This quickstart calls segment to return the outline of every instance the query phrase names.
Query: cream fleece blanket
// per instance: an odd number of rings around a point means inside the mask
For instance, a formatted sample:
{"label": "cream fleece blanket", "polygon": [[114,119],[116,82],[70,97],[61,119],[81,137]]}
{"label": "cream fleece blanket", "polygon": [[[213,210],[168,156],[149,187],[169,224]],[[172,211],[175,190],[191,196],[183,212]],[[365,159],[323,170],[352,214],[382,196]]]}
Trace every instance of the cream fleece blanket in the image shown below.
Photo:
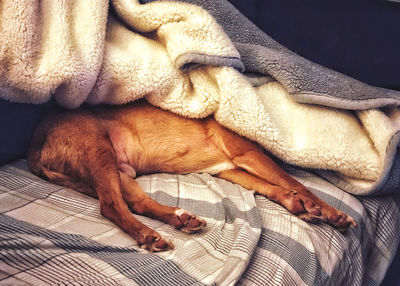
{"label": "cream fleece blanket", "polygon": [[223,125],[261,144],[270,152],[285,161],[302,167],[319,169],[320,173],[346,190],[356,194],[371,194],[383,185],[390,170],[400,136],[400,111],[396,106],[358,111],[353,111],[300,103],[296,102],[280,82],[266,77],[247,77],[238,50],[212,16],[201,7],[181,2],[157,1],[145,4],[132,0],[117,0],[111,1],[115,13],[109,12],[108,1],[95,0],[57,1],[52,0],[37,2],[28,0],[0,1],[0,97],[14,102],[43,103],[53,96],[60,105],[66,108],[76,108],[85,102],[92,104],[123,104],[144,97],[152,104],[187,117],[200,118],[212,115]]}

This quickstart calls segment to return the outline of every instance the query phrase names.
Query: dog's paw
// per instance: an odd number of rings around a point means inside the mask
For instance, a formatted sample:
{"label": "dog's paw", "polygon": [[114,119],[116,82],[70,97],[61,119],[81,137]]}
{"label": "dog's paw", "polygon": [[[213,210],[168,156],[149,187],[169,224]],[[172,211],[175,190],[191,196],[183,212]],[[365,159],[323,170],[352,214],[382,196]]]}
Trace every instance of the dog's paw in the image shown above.
{"label": "dog's paw", "polygon": [[182,209],[177,209],[170,219],[169,224],[178,229],[184,232],[189,234],[197,232],[204,228],[207,224],[205,220],[198,218],[194,215]]}
{"label": "dog's paw", "polygon": [[339,210],[325,203],[321,203],[309,198],[302,194],[296,194],[297,198],[301,201],[305,211],[299,214],[299,217],[307,221],[315,223],[316,222],[323,221],[333,226],[341,231],[344,231],[349,228],[358,226],[356,222],[353,218]]}
{"label": "dog's paw", "polygon": [[304,220],[312,223],[325,222],[335,227],[341,231],[343,231],[351,227],[356,227],[357,225],[356,221],[348,215],[332,207],[318,199],[308,191],[300,192],[296,191],[288,190],[283,193],[283,195],[281,198],[280,203],[285,207],[292,213]]}
{"label": "dog's paw", "polygon": [[326,222],[342,231],[344,231],[349,228],[356,227],[357,227],[357,222],[350,216],[332,207],[329,208],[331,209],[324,210],[325,216],[327,217]]}
{"label": "dog's paw", "polygon": [[174,247],[172,243],[168,240],[167,239],[162,237],[159,233],[153,230],[149,229],[146,229],[139,232],[136,239],[139,246],[143,249],[145,249],[151,252],[157,252],[170,250],[174,249]]}
{"label": "dog's paw", "polygon": [[291,203],[289,203],[290,208],[289,210],[300,218],[306,221],[314,223],[317,223],[321,221],[325,221],[325,218],[322,212],[321,206],[319,205],[311,199],[306,197],[302,195],[300,195],[295,192],[294,192]]}

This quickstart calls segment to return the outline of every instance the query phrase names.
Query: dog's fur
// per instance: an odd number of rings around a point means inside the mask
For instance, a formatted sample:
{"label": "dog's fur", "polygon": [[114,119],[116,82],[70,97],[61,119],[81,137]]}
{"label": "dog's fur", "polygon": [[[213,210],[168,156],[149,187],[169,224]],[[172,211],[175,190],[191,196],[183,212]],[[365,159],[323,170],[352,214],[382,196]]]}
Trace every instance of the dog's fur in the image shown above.
{"label": "dog's fur", "polygon": [[135,239],[139,244],[151,251],[161,251],[171,249],[172,244],[153,230],[145,226],[132,216],[129,208],[136,213],[156,218],[188,233],[196,232],[206,225],[205,221],[182,209],[159,204],[147,196],[134,179],[137,174],[146,174],[158,172],[174,173],[205,172],[238,184],[249,190],[262,195],[282,205],[292,213],[305,220],[313,222],[324,221],[340,229],[356,226],[356,222],[349,216],[323,202],[281,169],[268,157],[258,145],[224,128],[211,118],[200,120],[187,119],[157,108],[143,101],[119,107],[94,107],[72,111],[56,112],[46,118],[36,129],[28,154],[28,165],[34,173],[54,183],[66,186],[99,199],[102,214]]}

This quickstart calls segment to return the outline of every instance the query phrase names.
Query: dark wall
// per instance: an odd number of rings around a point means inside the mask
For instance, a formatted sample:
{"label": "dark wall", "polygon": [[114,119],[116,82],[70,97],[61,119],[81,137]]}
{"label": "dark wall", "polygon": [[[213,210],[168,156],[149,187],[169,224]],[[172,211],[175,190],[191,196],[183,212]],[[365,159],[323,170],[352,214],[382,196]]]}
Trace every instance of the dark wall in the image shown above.
{"label": "dark wall", "polygon": [[45,104],[38,105],[13,103],[0,99],[0,166],[13,160],[20,158],[25,157],[25,153],[28,148],[33,131],[35,127],[44,115],[54,103],[52,101]]}
{"label": "dark wall", "polygon": [[270,36],[288,48],[306,58],[365,82],[377,86],[400,89],[400,3],[381,0],[305,0],[301,1],[289,0],[277,0],[273,1],[259,0],[231,0],[229,1],[250,19],[260,28]]}

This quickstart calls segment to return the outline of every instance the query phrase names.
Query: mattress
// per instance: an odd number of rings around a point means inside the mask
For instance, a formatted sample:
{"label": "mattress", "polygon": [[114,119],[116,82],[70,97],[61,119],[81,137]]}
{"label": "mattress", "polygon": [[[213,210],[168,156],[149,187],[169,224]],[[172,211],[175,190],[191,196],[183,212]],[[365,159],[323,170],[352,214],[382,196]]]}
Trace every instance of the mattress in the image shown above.
{"label": "mattress", "polygon": [[292,215],[282,207],[261,196],[256,196],[239,186],[204,173],[183,175],[155,174],[136,178],[140,185],[151,197],[159,202],[188,210],[207,220],[207,227],[199,233],[190,235],[181,232],[163,223],[143,216],[135,215],[140,221],[156,230],[175,244],[175,250],[158,253],[150,253],[137,246],[136,242],[100,214],[99,204],[97,200],[61,186],[54,185],[35,176],[29,171],[25,159],[0,167],[0,285],[219,285],[377,285],[381,282],[398,246],[400,213],[392,197],[356,197],[344,192],[315,174],[301,169],[285,166],[286,171],[331,205],[351,215],[358,222],[358,227],[342,233],[326,224],[309,224]]}

